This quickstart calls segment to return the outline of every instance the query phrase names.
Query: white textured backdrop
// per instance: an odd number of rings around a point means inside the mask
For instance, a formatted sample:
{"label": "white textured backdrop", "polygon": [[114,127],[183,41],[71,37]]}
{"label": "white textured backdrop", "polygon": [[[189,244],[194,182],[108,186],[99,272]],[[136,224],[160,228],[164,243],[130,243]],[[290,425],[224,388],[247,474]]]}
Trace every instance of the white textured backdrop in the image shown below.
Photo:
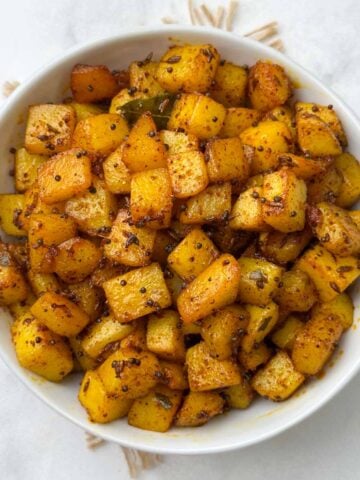
{"label": "white textured backdrop", "polygon": [[[261,480],[266,477],[271,479],[356,480],[360,474],[359,438],[360,432],[360,376],[358,376],[339,395],[320,411],[298,426],[276,438],[251,448],[226,454],[192,457],[166,456],[163,464],[141,475],[141,479],[188,480],[203,478],[210,480],[226,479]],[[119,33],[123,25],[159,25],[163,16],[175,18],[181,23],[189,23],[186,0],[30,0],[0,0],[0,84],[9,79],[22,81],[43,64],[75,44]],[[125,480],[129,478],[125,461],[118,445],[106,444],[92,451],[86,448],[83,431],[49,409],[24,388],[0,360],[0,480],[66,480],[75,476],[77,480],[120,479]],[[235,32],[244,33],[271,20],[278,20],[287,54],[315,74],[338,93],[356,112],[360,112],[359,86],[360,82],[360,2],[356,0],[241,0],[235,23]],[[209,7],[226,3],[221,0],[207,0]]]}

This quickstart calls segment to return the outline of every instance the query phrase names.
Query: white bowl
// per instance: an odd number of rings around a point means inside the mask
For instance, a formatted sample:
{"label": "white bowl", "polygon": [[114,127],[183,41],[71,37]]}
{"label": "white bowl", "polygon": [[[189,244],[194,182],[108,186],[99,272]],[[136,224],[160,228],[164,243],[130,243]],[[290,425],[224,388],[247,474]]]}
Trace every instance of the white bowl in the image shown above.
{"label": "white bowl", "polygon": [[[353,328],[344,335],[338,350],[333,368],[328,368],[325,376],[319,380],[311,381],[289,400],[278,404],[259,399],[246,411],[234,410],[213,420],[207,425],[200,428],[172,429],[166,434],[144,431],[128,426],[126,419],[103,425],[91,424],[77,399],[80,376],[71,376],[60,384],[46,382],[18,365],[9,333],[10,316],[3,311],[0,326],[0,354],[12,371],[40,398],[57,411],[80,426],[94,434],[122,445],[147,451],[165,453],[194,454],[220,452],[252,445],[275,435],[296,424],[317,410],[338,392],[353,377],[360,367],[360,329]],[[97,41],[68,51],[62,57],[43,68],[13,94],[0,113],[0,155],[1,161],[0,192],[12,192],[12,180],[7,174],[13,160],[8,148],[21,144],[28,104],[63,100],[69,86],[69,76],[73,65],[77,63],[106,64],[112,68],[125,68],[133,59],[143,59],[152,50],[157,57],[171,44],[178,41],[193,43],[212,43],[220,52],[222,57],[240,64],[252,64],[259,59],[269,59],[282,65],[300,87],[295,94],[297,98],[307,101],[314,101],[324,104],[333,104],[343,123],[350,142],[349,151],[360,158],[360,123],[348,107],[333,93],[303,69],[280,53],[260,43],[218,30],[189,27],[166,26],[154,29],[139,29],[108,39]],[[356,285],[352,290],[357,309],[355,319],[359,318],[359,289]]]}

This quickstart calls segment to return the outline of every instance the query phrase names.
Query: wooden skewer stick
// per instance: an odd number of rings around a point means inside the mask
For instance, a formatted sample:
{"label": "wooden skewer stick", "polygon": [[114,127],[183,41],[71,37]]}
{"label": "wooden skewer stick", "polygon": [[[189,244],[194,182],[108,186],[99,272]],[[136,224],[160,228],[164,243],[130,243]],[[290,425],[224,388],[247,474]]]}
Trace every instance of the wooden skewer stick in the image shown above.
{"label": "wooden skewer stick", "polygon": [[191,23],[194,25],[196,25],[196,21],[194,13],[193,2],[193,0],[188,0],[188,9],[190,17]]}
{"label": "wooden skewer stick", "polygon": [[212,13],[209,9],[205,4],[202,4],[200,7],[204,15],[212,26],[215,26],[215,19]]}
{"label": "wooden skewer stick", "polygon": [[193,13],[195,17],[197,24],[202,25],[204,25],[204,21],[201,15],[199,10],[195,8],[193,9]]}
{"label": "wooden skewer stick", "polygon": [[277,25],[279,24],[275,21],[271,22],[255,29],[243,35],[246,36],[251,36],[268,28],[275,27],[279,26]]}
{"label": "wooden skewer stick", "polygon": [[226,21],[226,30],[228,31],[232,31],[234,18],[236,13],[237,7],[238,9],[238,4],[237,0],[231,0],[228,7]]}
{"label": "wooden skewer stick", "polygon": [[248,37],[252,38],[259,41],[262,41],[268,38],[277,34],[278,32],[278,30],[277,26],[269,26],[255,33],[250,36],[248,34]]}
{"label": "wooden skewer stick", "polygon": [[286,50],[285,49],[284,45],[281,39],[276,39],[267,44],[277,50],[282,52],[282,51]]}
{"label": "wooden skewer stick", "polygon": [[216,28],[222,28],[223,24],[224,17],[225,13],[225,10],[223,6],[219,6],[217,10],[215,25]]}
{"label": "wooden skewer stick", "polygon": [[170,17],[164,17],[161,19],[162,23],[167,24],[174,24],[179,23],[172,18]]}

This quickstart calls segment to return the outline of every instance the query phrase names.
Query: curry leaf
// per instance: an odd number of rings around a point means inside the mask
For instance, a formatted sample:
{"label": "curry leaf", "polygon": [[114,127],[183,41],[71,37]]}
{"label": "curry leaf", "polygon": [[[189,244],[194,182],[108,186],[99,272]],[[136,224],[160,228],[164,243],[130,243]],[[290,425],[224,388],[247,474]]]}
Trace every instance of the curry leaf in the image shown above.
{"label": "curry leaf", "polygon": [[147,112],[151,112],[154,121],[158,129],[166,129],[168,121],[176,99],[176,95],[166,94],[164,95],[142,99],[136,99],[129,102],[119,108],[119,113],[122,113],[130,125],[134,124],[143,113]]}

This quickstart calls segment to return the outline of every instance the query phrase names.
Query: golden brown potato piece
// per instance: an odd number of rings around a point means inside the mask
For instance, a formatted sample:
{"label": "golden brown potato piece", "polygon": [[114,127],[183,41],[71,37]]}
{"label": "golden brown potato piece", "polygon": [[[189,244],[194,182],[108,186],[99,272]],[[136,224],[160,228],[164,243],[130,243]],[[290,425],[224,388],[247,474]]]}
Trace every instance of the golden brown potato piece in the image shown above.
{"label": "golden brown potato piece", "polygon": [[101,259],[101,251],[94,243],[86,239],[79,237],[75,237],[64,242],[58,246],[57,253],[54,260],[54,271],[65,283],[76,283],[81,282],[94,271]]}
{"label": "golden brown potato piece", "polygon": [[238,358],[241,366],[243,367],[245,371],[249,372],[250,371],[254,371],[261,365],[266,364],[272,355],[272,350],[263,342],[255,345],[253,349],[248,352],[243,351],[245,350],[240,350]]}
{"label": "golden brown potato piece", "polygon": [[137,90],[135,92],[140,92],[150,97],[158,96],[166,92],[161,85],[156,81],[155,77],[158,69],[159,63],[145,60],[146,61],[138,61],[130,63],[129,72],[129,77],[130,87]]}
{"label": "golden brown potato piece", "polygon": [[67,104],[73,107],[76,113],[76,117],[77,123],[80,121],[92,116],[97,115],[104,113],[104,109],[100,106],[95,105],[88,103],[78,103],[74,101],[71,101]]}
{"label": "golden brown potato piece", "polygon": [[240,275],[240,269],[237,262],[234,257],[228,254],[223,254],[213,262],[186,287],[179,295],[177,301],[177,305],[180,316],[185,323],[194,322],[209,315],[216,309],[229,305],[235,301],[237,294]]}
{"label": "golden brown potato piece", "polygon": [[185,375],[184,366],[178,363],[161,360],[160,363],[161,371],[161,375],[160,382],[167,386],[171,389],[176,390],[183,390],[188,389],[188,385],[187,376]]}
{"label": "golden brown potato piece", "polygon": [[140,116],[140,117],[132,128],[128,137],[124,143],[122,159],[131,172],[140,172],[145,170],[149,170],[166,167],[165,153],[166,153],[164,145],[159,135],[154,121],[150,112],[146,112]]}
{"label": "golden brown potato piece", "polygon": [[320,176],[312,177],[307,183],[307,197],[308,203],[312,204],[316,204],[324,201],[332,203],[335,203],[337,198],[340,194],[343,187],[343,178],[341,173],[335,166],[330,166],[324,174]]}
{"label": "golden brown potato piece", "polygon": [[307,191],[305,182],[297,177],[293,172],[282,168],[281,170],[264,176],[264,182],[262,194],[265,201],[262,205],[262,211],[265,222],[275,229],[285,233],[300,231],[304,229],[305,223],[305,206],[307,195]]}
{"label": "golden brown potato piece", "polygon": [[308,375],[314,375],[320,372],[333,352],[343,332],[343,327],[339,318],[332,315],[323,314],[323,312],[319,312],[319,314],[311,318],[300,331],[296,336],[292,352],[292,360],[295,367],[298,371]]}
{"label": "golden brown potato piece", "polygon": [[29,153],[34,154],[48,155],[65,151],[71,148],[72,138],[76,122],[76,116],[75,111],[70,105],[54,104],[43,104],[41,105],[33,105],[29,107],[28,117],[25,136],[25,148]]}
{"label": "golden brown potato piece", "polygon": [[187,134],[183,132],[177,131],[166,130],[162,130],[160,133],[160,137],[163,142],[165,146],[167,151],[167,155],[171,155],[178,154],[186,152],[194,151],[198,151],[199,147],[199,142],[196,136],[191,134]]}
{"label": "golden brown potato piece", "polygon": [[210,91],[213,98],[220,103],[227,107],[236,107],[244,104],[246,95],[247,79],[248,76],[246,68],[225,61],[220,63],[216,70],[214,81]]}
{"label": "golden brown potato piece", "polygon": [[222,139],[216,139],[210,140],[207,144],[205,155],[207,162],[207,168],[210,182],[218,182],[236,180],[240,183],[244,183],[248,178],[250,174],[250,163],[245,155],[244,156],[242,143],[238,137]]}
{"label": "golden brown potato piece", "polygon": [[34,185],[38,178],[38,169],[44,162],[48,160],[48,157],[44,155],[34,154],[29,153],[25,148],[21,148],[16,151],[15,160],[15,187],[18,192],[23,192]]}
{"label": "golden brown potato piece", "polygon": [[154,354],[150,352],[142,351],[132,348],[124,348],[123,347],[107,358],[97,370],[97,372],[105,387],[106,392],[110,395],[123,399],[134,399],[146,395],[157,383],[157,378],[161,372],[159,363]]}
{"label": "golden brown potato piece", "polygon": [[29,293],[29,289],[23,276],[4,243],[0,243],[0,305],[4,306],[23,301],[25,301]]}
{"label": "golden brown potato piece", "polygon": [[163,274],[159,265],[153,262],[151,265],[133,270],[129,272],[104,282],[103,285],[107,299],[116,319],[122,322],[128,322],[151,313],[160,309],[169,307],[171,304],[171,298],[165,282]]}
{"label": "golden brown potato piece", "polygon": [[84,281],[68,285],[68,289],[74,302],[78,304],[89,316],[91,321],[97,320],[100,316],[102,307],[103,299],[103,293],[101,289],[92,283],[91,279],[87,278]]}
{"label": "golden brown potato piece", "polygon": [[249,303],[255,305],[265,305],[270,302],[276,293],[280,282],[282,278],[284,269],[266,260],[253,258],[241,257],[238,261],[240,269],[240,275],[238,300],[243,303]]}
{"label": "golden brown potato piece", "polygon": [[117,194],[123,194],[130,193],[131,177],[130,171],[123,161],[123,155],[124,143],[122,143],[114,152],[110,154],[102,164],[104,173],[104,178],[107,189],[111,192]]}
{"label": "golden brown potato piece", "polygon": [[334,109],[332,105],[325,106],[314,103],[296,102],[295,107],[295,113],[303,113],[314,114],[326,123],[331,129],[340,142],[342,146],[347,146],[347,139],[343,128],[341,122]]}
{"label": "golden brown potato piece", "polygon": [[220,309],[203,319],[201,325],[201,335],[207,346],[211,355],[215,358],[222,360],[230,357],[238,348],[240,343],[241,337],[246,330],[248,323],[248,313],[242,306],[235,304],[230,306]]}
{"label": "golden brown potato piece", "polygon": [[78,122],[73,135],[72,144],[73,147],[77,147],[92,153],[106,156],[113,152],[122,142],[129,132],[128,126],[126,120],[119,115],[111,113],[105,113],[89,117]]}
{"label": "golden brown potato piece", "polygon": [[291,351],[294,345],[295,339],[297,335],[304,326],[304,322],[299,319],[296,315],[290,315],[282,326],[271,335],[271,341],[279,348]]}
{"label": "golden brown potato piece", "polygon": [[337,318],[341,323],[344,330],[348,329],[352,326],[354,319],[354,305],[351,297],[347,293],[342,293],[329,302],[321,303],[316,304],[313,308],[311,312],[313,317],[322,316],[326,317],[333,316]]}
{"label": "golden brown potato piece", "polygon": [[303,271],[296,269],[292,269],[292,270],[285,272],[281,280],[281,286],[275,294],[275,300],[283,310],[302,312],[308,311],[314,304],[317,300],[317,292],[314,284],[308,275]]}
{"label": "golden brown potato piece", "polygon": [[262,187],[251,187],[240,194],[240,195],[233,206],[230,217],[230,227],[235,230],[242,230],[258,232],[264,232],[270,229],[269,225],[264,221],[262,213],[262,205],[261,201],[262,195]]}
{"label": "golden brown potato piece", "polygon": [[201,139],[208,139],[218,134],[222,128],[226,113],[225,107],[207,96],[194,93],[182,94],[175,104],[168,122],[168,128],[171,130],[184,129],[188,134],[192,134]]}
{"label": "golden brown potato piece", "polygon": [[73,68],[71,74],[71,86],[72,94],[75,100],[80,103],[88,103],[97,102],[111,98],[118,92],[119,88],[116,80],[106,65],[94,65],[76,64]]}
{"label": "golden brown potato piece", "polygon": [[226,220],[229,216],[231,209],[231,184],[227,182],[219,185],[212,185],[197,195],[189,199],[181,210],[180,217],[180,222],[187,225],[193,225],[206,223],[219,222]]}
{"label": "golden brown potato piece", "polygon": [[189,233],[176,247],[168,256],[168,263],[171,269],[177,273],[183,280],[190,281],[195,278],[212,263],[212,261],[219,256],[219,252],[213,243],[205,233],[201,229],[197,228]]}
{"label": "golden brown potato piece", "polygon": [[254,175],[270,169],[277,166],[278,159],[278,154],[284,154],[292,151],[293,145],[293,141],[291,132],[284,122],[267,120],[261,122],[255,126],[248,128],[240,133],[240,138],[243,144],[253,148],[253,156],[251,166],[251,174]]}
{"label": "golden brown potato piece", "polygon": [[307,180],[313,177],[324,174],[329,167],[329,159],[323,159],[319,158],[315,160],[301,156],[289,153],[285,154],[278,154],[278,167],[283,168],[290,169],[299,179]]}
{"label": "golden brown potato piece", "polygon": [[158,82],[166,91],[173,92],[197,92],[204,93],[208,91],[215,76],[216,71],[220,58],[216,48],[209,44],[195,45],[173,46],[163,55],[159,63],[155,78]]}
{"label": "golden brown potato piece", "polygon": [[88,315],[79,307],[74,303],[65,297],[54,292],[47,292],[37,299],[30,309],[31,312],[37,319],[51,330],[59,335],[70,337],[76,335],[89,323],[90,319]]}
{"label": "golden brown potato piece", "polygon": [[340,155],[342,152],[342,148],[339,141],[329,125],[322,120],[319,116],[301,112],[296,114],[297,138],[298,144],[303,153],[315,157],[321,157],[331,155]]}
{"label": "golden brown potato piece", "polygon": [[352,155],[348,153],[344,153],[335,158],[335,166],[337,170],[341,175],[343,180],[340,190],[337,195],[336,202],[337,205],[344,208],[349,208],[355,203],[356,203],[360,196],[360,166],[358,160]]}
{"label": "golden brown potato piece", "polygon": [[114,114],[122,114],[122,106],[131,101],[139,99],[144,99],[149,97],[143,92],[138,91],[134,92],[128,88],[120,89],[120,92],[112,98],[109,110],[109,113]]}
{"label": "golden brown potato piece", "polygon": [[242,132],[250,127],[255,127],[262,117],[262,113],[257,110],[248,108],[240,107],[235,108],[229,108],[226,110],[226,114],[223,125],[219,133],[219,138],[230,138],[239,136]]}
{"label": "golden brown potato piece", "polygon": [[280,65],[269,62],[259,61],[249,70],[248,88],[248,92],[252,106],[256,109],[265,112],[277,106],[284,104],[292,94],[292,86],[290,80],[284,70]]}
{"label": "golden brown potato piece", "polygon": [[315,235],[326,249],[335,255],[344,256],[357,256],[360,252],[360,230],[349,214],[348,211],[334,205],[324,202],[308,208],[309,222]]}
{"label": "golden brown potato piece", "polygon": [[260,306],[247,304],[245,308],[249,315],[249,322],[246,330],[246,334],[242,341],[242,349],[249,354],[254,348],[258,344],[268,335],[277,323],[279,318],[279,308],[277,304],[273,302],[271,302],[264,306]]}
{"label": "golden brown potato piece", "polygon": [[170,176],[166,168],[162,168],[144,171],[133,175],[131,183],[130,210],[133,221],[140,226],[142,224],[154,229],[168,228],[170,224],[172,209],[172,192]]}
{"label": "golden brown potato piece", "polygon": [[310,241],[312,237],[312,231],[308,226],[303,231],[288,233],[284,233],[276,231],[265,232],[260,234],[259,239],[259,246],[262,253],[268,260],[282,265],[291,262],[295,261]]}
{"label": "golden brown potato piece", "polygon": [[173,191],[176,198],[185,198],[196,195],[206,188],[209,182],[207,170],[203,153],[196,151],[190,151],[177,154],[169,155],[167,159],[167,163]]}
{"label": "golden brown potato piece", "polygon": [[96,371],[87,371],[82,380],[78,397],[81,404],[86,410],[90,421],[97,423],[108,423],[124,416],[128,414],[132,401],[108,395],[101,380]]}
{"label": "golden brown potato piece", "polygon": [[12,325],[12,336],[18,361],[21,366],[39,375],[52,382],[60,382],[73,368],[73,362],[71,350],[63,338],[50,330],[42,323],[27,312]]}
{"label": "golden brown potato piece", "polygon": [[264,120],[280,121],[286,124],[292,134],[293,139],[296,140],[296,128],[293,112],[290,107],[285,105],[275,107],[266,113],[262,118]]}
{"label": "golden brown potato piece", "polygon": [[308,250],[300,257],[296,263],[296,267],[308,274],[314,283],[319,295],[321,302],[328,302],[332,300],[339,294],[343,292],[360,274],[360,269],[356,258],[351,256],[345,257],[340,257],[330,253],[322,245],[316,245]]}
{"label": "golden brown potato piece", "polygon": [[167,263],[167,258],[170,252],[172,252],[178,243],[178,240],[173,237],[168,231],[164,230],[158,230],[156,233],[154,244],[151,257],[152,261],[160,264],[164,267]]}
{"label": "golden brown potato piece", "polygon": [[104,246],[104,253],[106,257],[115,262],[130,266],[144,266],[150,263],[156,234],[154,230],[146,227],[138,228],[132,222],[129,212],[124,209],[120,209],[113,225],[109,236]]}
{"label": "golden brown potato piece", "polygon": [[158,385],[144,397],[136,399],[133,403],[128,414],[128,421],[129,425],[145,430],[160,432],[166,432],[170,427],[173,421],[182,399],[182,392],[169,389],[166,386]]}
{"label": "golden brown potato piece", "polygon": [[81,343],[81,335],[78,335],[74,337],[69,337],[69,343],[75,360],[78,364],[80,368],[78,369],[85,372],[89,370],[95,370],[98,366],[97,361],[86,354],[82,348]]}
{"label": "golden brown potato piece", "polygon": [[230,359],[220,360],[213,358],[205,342],[201,342],[187,350],[186,357],[186,365],[187,367],[190,390],[194,392],[199,391],[204,391],[227,387],[232,385],[236,385],[240,383],[241,377],[239,369],[236,363]]}
{"label": "golden brown potato piece", "polygon": [[225,401],[219,393],[213,392],[196,392],[190,391],[188,395],[186,396],[182,405],[176,417],[175,424],[178,427],[192,427],[204,425],[206,423],[212,418],[217,415],[222,414],[225,406]]}
{"label": "golden brown potato piece", "polygon": [[294,393],[301,385],[305,379],[304,375],[295,369],[293,363],[288,355],[285,351],[279,351],[267,364],[263,369],[256,373],[251,383],[252,386],[257,393],[274,401],[281,401],[286,399]]}
{"label": "golden brown potato piece", "polygon": [[248,380],[242,375],[241,381],[238,385],[234,385],[224,389],[223,393],[225,396],[228,405],[232,408],[241,409],[245,409],[249,407],[253,400],[255,395],[253,390]]}
{"label": "golden brown potato piece", "polygon": [[0,225],[2,229],[6,234],[17,237],[21,237],[26,235],[26,231],[24,230],[23,217],[23,213],[25,209],[25,196],[22,194],[0,194]]}
{"label": "golden brown potato piece", "polygon": [[49,291],[53,291],[59,293],[61,290],[61,286],[56,276],[52,273],[37,273],[30,269],[27,274],[30,285],[34,293],[38,297],[45,293]]}
{"label": "golden brown potato piece", "polygon": [[160,358],[176,361],[183,362],[185,358],[185,351],[184,338],[181,321],[177,312],[173,310],[163,310],[163,311],[150,315],[148,320],[146,342],[148,350],[154,353]]}

